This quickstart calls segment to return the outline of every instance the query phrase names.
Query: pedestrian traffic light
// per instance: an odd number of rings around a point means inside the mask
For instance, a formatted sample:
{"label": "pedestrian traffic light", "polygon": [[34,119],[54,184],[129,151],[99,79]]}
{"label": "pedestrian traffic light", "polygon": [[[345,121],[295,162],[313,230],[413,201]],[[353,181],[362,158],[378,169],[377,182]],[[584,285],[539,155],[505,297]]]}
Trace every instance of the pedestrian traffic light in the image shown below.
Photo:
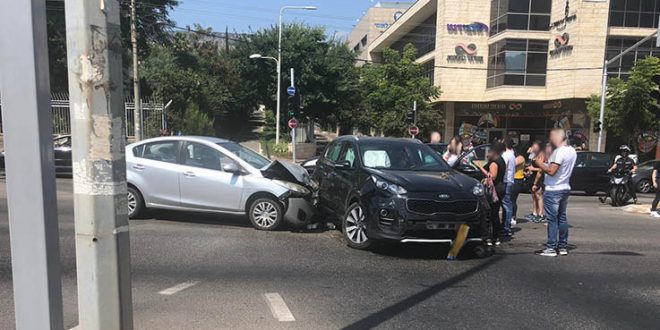
{"label": "pedestrian traffic light", "polygon": [[602,124],[599,120],[595,120],[593,124],[593,132],[595,133],[599,133],[602,129]]}

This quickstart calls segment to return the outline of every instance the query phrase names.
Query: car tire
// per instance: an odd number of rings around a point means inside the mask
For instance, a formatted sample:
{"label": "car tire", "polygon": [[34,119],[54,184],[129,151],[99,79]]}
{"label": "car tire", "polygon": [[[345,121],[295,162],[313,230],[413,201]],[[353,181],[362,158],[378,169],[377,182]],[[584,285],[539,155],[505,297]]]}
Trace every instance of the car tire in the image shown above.
{"label": "car tire", "polygon": [[637,183],[636,187],[637,191],[641,193],[650,193],[652,190],[652,184],[650,180],[646,179],[642,179]]}
{"label": "car tire", "polygon": [[348,207],[347,211],[342,220],[342,232],[345,240],[349,247],[362,250],[369,249],[372,245],[372,240],[367,237],[366,230],[366,219],[363,211],[361,207],[358,203],[353,203]]}
{"label": "car tire", "polygon": [[251,202],[248,211],[248,216],[254,228],[259,230],[270,231],[277,230],[281,225],[283,221],[283,216],[284,214],[282,205],[279,202],[272,198],[265,197],[263,198],[259,198]]}
{"label": "car tire", "polygon": [[138,190],[133,187],[129,186],[127,190],[127,197],[128,217],[131,219],[137,218],[145,209],[144,200],[141,194]]}

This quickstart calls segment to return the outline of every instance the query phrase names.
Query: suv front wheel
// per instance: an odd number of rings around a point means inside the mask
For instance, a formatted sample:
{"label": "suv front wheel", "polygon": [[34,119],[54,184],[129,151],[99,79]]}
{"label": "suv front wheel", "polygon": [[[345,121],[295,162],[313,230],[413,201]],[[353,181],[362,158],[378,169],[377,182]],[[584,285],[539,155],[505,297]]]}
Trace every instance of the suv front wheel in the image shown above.
{"label": "suv front wheel", "polygon": [[366,218],[362,209],[358,203],[352,203],[349,207],[342,221],[342,229],[345,240],[350,247],[358,249],[367,249],[371,246],[372,242],[367,236],[366,231]]}

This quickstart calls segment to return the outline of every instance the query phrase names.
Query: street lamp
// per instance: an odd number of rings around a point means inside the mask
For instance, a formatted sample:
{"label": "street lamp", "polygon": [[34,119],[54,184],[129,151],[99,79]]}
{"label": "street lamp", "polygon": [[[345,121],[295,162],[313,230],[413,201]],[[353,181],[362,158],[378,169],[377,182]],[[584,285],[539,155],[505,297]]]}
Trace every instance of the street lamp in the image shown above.
{"label": "street lamp", "polygon": [[[279,142],[280,128],[280,110],[281,88],[281,53],[282,31],[282,18],[284,10],[315,10],[318,8],[314,6],[284,6],[280,8],[279,14],[278,35],[278,57],[276,61],[277,63],[277,99],[276,122],[276,144],[280,143]],[[261,58],[260,54],[252,54],[255,55],[259,55],[259,57],[254,58]]]}
{"label": "street lamp", "polygon": [[279,71],[280,69],[279,60],[273,57],[265,56],[260,54],[256,53],[249,56],[250,59],[263,59],[274,60],[277,65],[277,81],[278,81],[276,101],[276,143],[277,145],[279,142],[279,128],[280,106],[280,78]]}

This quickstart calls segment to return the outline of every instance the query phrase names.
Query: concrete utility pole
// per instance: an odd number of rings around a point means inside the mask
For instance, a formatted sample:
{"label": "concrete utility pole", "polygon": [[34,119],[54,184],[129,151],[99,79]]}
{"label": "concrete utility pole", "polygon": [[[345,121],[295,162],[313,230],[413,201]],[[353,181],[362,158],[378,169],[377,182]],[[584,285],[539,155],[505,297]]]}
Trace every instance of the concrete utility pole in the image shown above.
{"label": "concrete utility pole", "polygon": [[142,106],[140,96],[138,61],[137,23],[136,0],[131,0],[131,24],[130,31],[131,35],[132,51],[133,73],[134,104],[134,138],[136,142],[142,139]]}
{"label": "concrete utility pole", "polygon": [[9,220],[16,329],[63,329],[63,324],[58,225],[53,150],[46,23],[46,6],[43,0],[26,1],[5,1],[0,12],[0,30],[5,32],[0,38],[0,93],[2,97],[2,111],[4,135],[7,199]]}
{"label": "concrete utility pole", "polygon": [[75,229],[79,316],[79,329],[132,329],[129,233],[128,229],[125,154],[124,105],[122,95],[122,51],[120,25],[120,2],[115,0],[66,0],[67,49],[72,131],[72,164],[73,168]]}

